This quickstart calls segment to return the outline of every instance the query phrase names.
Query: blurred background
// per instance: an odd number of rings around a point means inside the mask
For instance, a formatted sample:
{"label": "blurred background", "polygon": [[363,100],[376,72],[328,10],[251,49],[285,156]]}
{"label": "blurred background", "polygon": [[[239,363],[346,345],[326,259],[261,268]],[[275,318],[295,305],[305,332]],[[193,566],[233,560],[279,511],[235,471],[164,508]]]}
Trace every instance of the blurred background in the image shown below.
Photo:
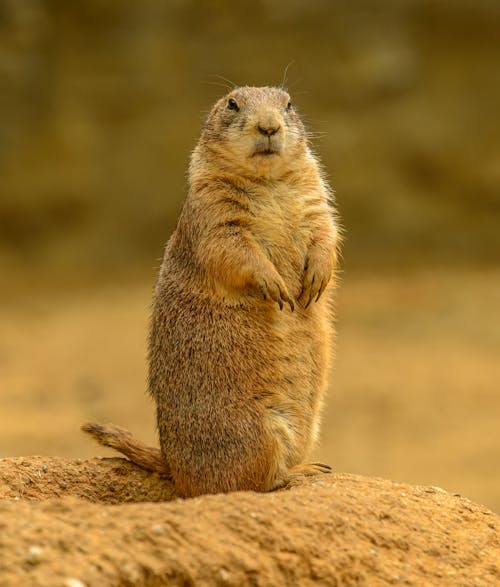
{"label": "blurred background", "polygon": [[315,144],[335,188],[346,235],[339,292],[337,357],[317,457],[328,461],[336,470],[440,486],[500,510],[500,5],[497,0],[335,0],[244,0],[240,2],[188,0],[0,0],[0,456],[47,454],[76,457],[106,453],[81,435],[78,424],[88,419],[111,421],[129,428],[149,442],[155,442],[154,407],[145,394],[145,342],[151,294],[163,246],[172,231],[185,194],[187,162],[206,112],[231,82],[241,85],[279,85],[288,66],[287,83],[296,105],[317,137]]}

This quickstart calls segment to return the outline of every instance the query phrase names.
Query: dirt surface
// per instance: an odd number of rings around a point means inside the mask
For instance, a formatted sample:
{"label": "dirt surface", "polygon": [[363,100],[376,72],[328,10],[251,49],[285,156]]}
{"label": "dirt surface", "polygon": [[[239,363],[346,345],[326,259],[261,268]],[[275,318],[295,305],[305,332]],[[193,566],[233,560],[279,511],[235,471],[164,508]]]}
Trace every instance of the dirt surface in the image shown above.
{"label": "dirt surface", "polygon": [[[168,481],[145,472],[120,458],[81,458],[112,453],[98,446],[79,431],[80,423],[90,420],[111,421],[128,428],[147,443],[155,444],[154,407],[145,395],[145,336],[152,287],[142,282],[70,289],[24,284],[15,295],[7,297],[0,287],[0,458],[0,501],[0,587],[33,586],[90,587],[160,585],[328,585],[337,587],[390,585],[492,587],[500,584],[499,517],[487,509],[452,493],[458,492],[499,511],[498,395],[500,334],[498,330],[500,272],[458,272],[353,278],[346,274],[339,294],[337,355],[319,449],[313,458],[331,464],[335,471],[362,472],[364,476],[336,474],[305,480],[282,492],[264,495],[244,493],[175,501]],[[381,476],[418,484],[443,486],[449,491],[385,481]],[[32,453],[65,457],[11,457]]]}
{"label": "dirt surface", "polygon": [[170,484],[122,459],[65,460],[57,458],[25,457],[0,460],[0,577],[2,586],[64,586],[68,587],[184,585],[328,585],[333,586],[422,585],[491,587],[500,583],[500,518],[489,509],[435,487],[412,486],[381,479],[342,474],[324,475],[298,481],[285,490],[268,494],[246,492],[170,501],[173,495]]}

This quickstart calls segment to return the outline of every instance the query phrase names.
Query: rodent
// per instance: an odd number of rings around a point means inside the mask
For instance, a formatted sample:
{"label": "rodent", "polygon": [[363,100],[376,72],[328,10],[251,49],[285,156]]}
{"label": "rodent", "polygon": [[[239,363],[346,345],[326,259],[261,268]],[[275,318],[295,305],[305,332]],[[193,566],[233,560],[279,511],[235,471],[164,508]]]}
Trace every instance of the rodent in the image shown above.
{"label": "rodent", "polygon": [[116,448],[144,468],[170,476],[180,497],[240,490],[268,491],[282,486],[295,476],[332,471],[328,465],[305,462],[318,434],[324,393],[327,383],[333,335],[332,293],[341,233],[331,191],[317,159],[310,147],[307,132],[285,89],[274,87],[238,87],[215,103],[204,125],[189,165],[189,189],[176,228],[168,242],[158,278],[149,333],[149,391],[155,400],[161,450],[143,445],[128,432],[112,425],[86,424],[82,427],[102,444]]}

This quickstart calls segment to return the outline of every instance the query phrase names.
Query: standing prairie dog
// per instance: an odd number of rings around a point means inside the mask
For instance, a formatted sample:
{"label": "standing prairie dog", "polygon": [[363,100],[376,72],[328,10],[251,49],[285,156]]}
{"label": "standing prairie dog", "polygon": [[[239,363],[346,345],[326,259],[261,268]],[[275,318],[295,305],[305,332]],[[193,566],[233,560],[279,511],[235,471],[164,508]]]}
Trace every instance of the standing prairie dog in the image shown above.
{"label": "standing prairie dog", "polygon": [[240,87],[218,101],[209,114],[190,160],[188,194],[175,230],[166,247],[157,284],[149,337],[149,390],[156,403],[161,450],[145,446],[126,431],[111,425],[87,424],[81,427],[104,445],[114,447],[142,467],[169,475],[180,497],[240,490],[268,491],[286,484],[293,476],[331,471],[327,465],[305,462],[317,436],[330,359],[332,331],[331,292],[339,239],[332,193],[308,144],[307,133],[285,89],[270,87]]}

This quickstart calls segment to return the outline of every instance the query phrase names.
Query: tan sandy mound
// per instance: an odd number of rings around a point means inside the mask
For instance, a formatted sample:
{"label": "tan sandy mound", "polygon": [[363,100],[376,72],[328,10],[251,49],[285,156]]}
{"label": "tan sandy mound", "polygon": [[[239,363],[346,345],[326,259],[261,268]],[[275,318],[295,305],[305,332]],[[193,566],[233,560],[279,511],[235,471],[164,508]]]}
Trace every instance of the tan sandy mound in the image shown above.
{"label": "tan sandy mound", "polygon": [[4,587],[21,585],[78,587],[182,585],[246,585],[253,586],[298,585],[363,586],[392,585],[451,585],[489,587],[500,584],[499,517],[482,506],[436,488],[411,486],[381,479],[339,474],[317,476],[297,483],[285,490],[269,494],[239,493],[171,501],[172,489],[168,482],[147,473],[123,459],[97,459],[81,461],[35,457],[0,460],[0,584]]}

